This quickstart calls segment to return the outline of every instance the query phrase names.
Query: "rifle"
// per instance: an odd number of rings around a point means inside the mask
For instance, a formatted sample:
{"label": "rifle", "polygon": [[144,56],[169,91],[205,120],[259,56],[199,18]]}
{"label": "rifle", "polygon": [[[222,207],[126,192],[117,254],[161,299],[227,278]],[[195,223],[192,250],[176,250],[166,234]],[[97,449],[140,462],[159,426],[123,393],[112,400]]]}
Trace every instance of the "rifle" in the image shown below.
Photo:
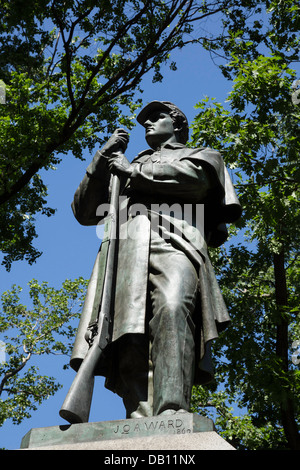
{"label": "rifle", "polygon": [[110,319],[112,302],[112,296],[114,284],[117,238],[119,193],[120,189],[120,180],[118,175],[114,174],[112,178],[111,196],[110,203],[110,212],[107,217],[110,223],[109,238],[109,243],[106,262],[105,274],[101,304],[96,327],[92,336],[89,341],[90,346],[82,362],[65,399],[59,413],[61,417],[66,419],[70,424],[88,422],[93,393],[95,370],[105,348],[110,340],[110,327],[111,323]]}

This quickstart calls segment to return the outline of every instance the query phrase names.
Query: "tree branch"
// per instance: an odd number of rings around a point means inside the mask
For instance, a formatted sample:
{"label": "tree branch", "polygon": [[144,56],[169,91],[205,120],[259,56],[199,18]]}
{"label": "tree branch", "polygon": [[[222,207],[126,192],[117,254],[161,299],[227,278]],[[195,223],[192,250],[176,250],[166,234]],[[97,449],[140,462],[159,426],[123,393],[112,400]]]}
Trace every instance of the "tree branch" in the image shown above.
{"label": "tree branch", "polygon": [[31,356],[31,353],[29,353],[26,358],[24,356],[22,359],[22,364],[14,369],[5,373],[4,377],[1,382],[0,385],[0,397],[2,393],[3,392],[5,383],[12,377],[18,374],[25,366],[29,360]]}
{"label": "tree branch", "polygon": [[[65,53],[66,78],[68,93],[71,105],[71,111],[62,128],[53,141],[48,144],[43,153],[39,155],[12,185],[0,195],[0,204],[3,204],[15,196],[29,183],[32,178],[48,161],[51,153],[58,150],[60,146],[66,142],[83,123],[87,116],[95,110],[95,106],[100,106],[117,97],[137,85],[144,74],[154,66],[153,59],[159,54],[165,54],[178,46],[171,43],[180,32],[186,23],[198,20],[214,13],[213,11],[197,15],[197,10],[192,10],[193,0],[170,1],[170,9],[146,47],[133,61],[128,62],[123,69],[118,71],[112,76],[91,99],[87,99],[93,79],[97,76],[113,49],[135,23],[136,24],[145,12],[151,12],[152,1],[144,2],[143,8],[125,23],[117,32],[104,53],[89,76],[87,80],[79,101],[75,100],[72,84],[72,61],[74,53],[71,44],[76,26],[91,13],[92,9],[87,10],[81,14],[71,23],[69,33],[65,31],[65,20],[56,10],[54,1],[52,5],[53,16],[59,29],[52,59],[47,69],[48,78],[53,64],[60,37],[62,40]],[[162,41],[158,50],[157,45],[165,29],[167,31],[177,15],[181,15],[177,23]]]}

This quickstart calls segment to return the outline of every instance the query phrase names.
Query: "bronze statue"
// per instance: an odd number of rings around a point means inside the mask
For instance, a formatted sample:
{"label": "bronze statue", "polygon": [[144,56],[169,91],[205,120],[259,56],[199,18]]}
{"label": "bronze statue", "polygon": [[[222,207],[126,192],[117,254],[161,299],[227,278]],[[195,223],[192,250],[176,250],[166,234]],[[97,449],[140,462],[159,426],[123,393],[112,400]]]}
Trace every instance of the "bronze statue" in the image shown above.
{"label": "bronze statue", "polygon": [[[123,397],[127,418],[133,418],[189,411],[192,384],[205,384],[213,379],[213,371],[210,352],[210,343],[228,324],[230,319],[207,252],[207,246],[220,246],[227,238],[226,224],[236,221],[242,212],[228,173],[219,153],[208,148],[189,148],[185,145],[188,139],[188,124],[186,116],[173,103],[154,101],[144,107],[136,119],[146,130],[146,140],[151,148],[142,152],[130,163],[124,155],[128,141],[128,133],[122,129],[117,129],[102,149],[97,152],[75,194],[72,206],[75,217],[82,225],[96,225],[105,219],[108,227],[97,257],[91,278],[70,364],[77,371],[76,382],[71,388],[59,414],[71,422],[87,422],[94,375],[106,376],[106,387]],[[105,212],[111,199],[111,217],[105,217]]]}

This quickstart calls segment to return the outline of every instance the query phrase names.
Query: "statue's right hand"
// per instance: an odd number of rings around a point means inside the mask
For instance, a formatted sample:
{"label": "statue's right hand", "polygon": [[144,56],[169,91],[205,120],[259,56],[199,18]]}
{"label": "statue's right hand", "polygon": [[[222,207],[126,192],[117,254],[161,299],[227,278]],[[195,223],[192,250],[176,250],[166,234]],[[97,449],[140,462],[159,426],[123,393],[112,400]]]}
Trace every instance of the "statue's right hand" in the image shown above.
{"label": "statue's right hand", "polygon": [[116,152],[120,150],[124,153],[126,149],[128,144],[129,139],[129,135],[127,131],[123,129],[119,128],[120,129],[116,129],[112,135],[106,143],[102,149],[101,153],[108,157],[114,152]]}

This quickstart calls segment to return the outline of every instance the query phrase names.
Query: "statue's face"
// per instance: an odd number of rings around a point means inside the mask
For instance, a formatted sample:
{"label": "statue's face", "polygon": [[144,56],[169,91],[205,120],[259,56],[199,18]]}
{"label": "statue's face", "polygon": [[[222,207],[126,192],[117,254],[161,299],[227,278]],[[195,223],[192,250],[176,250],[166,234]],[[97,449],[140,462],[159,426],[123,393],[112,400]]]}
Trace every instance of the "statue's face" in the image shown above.
{"label": "statue's face", "polygon": [[175,142],[177,141],[174,130],[173,121],[169,114],[162,111],[156,111],[151,113],[147,119],[144,123],[144,127],[146,128],[146,139],[148,144],[154,149],[158,148],[163,144],[167,142]]}

